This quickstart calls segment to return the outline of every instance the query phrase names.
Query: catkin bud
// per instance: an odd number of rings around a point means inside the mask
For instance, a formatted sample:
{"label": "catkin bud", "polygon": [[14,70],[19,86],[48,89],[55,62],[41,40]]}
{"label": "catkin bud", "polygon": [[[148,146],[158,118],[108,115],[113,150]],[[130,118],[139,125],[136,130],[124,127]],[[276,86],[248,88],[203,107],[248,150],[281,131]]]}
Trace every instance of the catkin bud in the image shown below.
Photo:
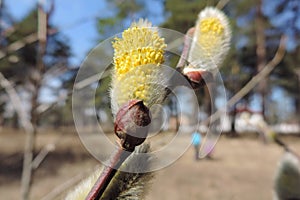
{"label": "catkin bud", "polygon": [[138,100],[131,100],[121,108],[118,112],[116,116],[115,125],[114,129],[117,136],[119,137],[121,146],[126,150],[133,151],[135,147],[143,143],[147,136],[148,132],[148,126],[151,121],[149,110],[143,103],[142,101]]}
{"label": "catkin bud", "polygon": [[113,115],[115,116],[119,109],[125,104],[132,99],[141,100],[147,107],[151,107],[154,104],[159,103],[163,100],[165,93],[165,86],[161,83],[163,72],[161,65],[164,61],[164,52],[166,45],[163,38],[159,36],[157,29],[151,27],[151,24],[141,19],[138,23],[133,23],[130,28],[124,31],[121,38],[116,38],[113,43],[114,53],[114,66],[112,78],[111,101]]}
{"label": "catkin bud", "polygon": [[203,77],[204,71],[206,75],[210,73],[209,77],[213,76],[213,71],[219,67],[227,54],[229,50],[229,46],[231,38],[231,31],[229,25],[228,20],[225,14],[221,11],[216,8],[208,7],[199,13],[197,22],[196,22],[194,35],[193,35],[191,47],[188,56],[189,65],[183,69],[183,73],[195,81],[199,83],[203,81]]}
{"label": "catkin bud", "polygon": [[300,199],[300,164],[299,158],[291,153],[285,153],[278,166],[275,178],[275,182],[274,186],[276,197],[277,195],[276,199],[284,200],[285,199],[296,199],[294,200]]}

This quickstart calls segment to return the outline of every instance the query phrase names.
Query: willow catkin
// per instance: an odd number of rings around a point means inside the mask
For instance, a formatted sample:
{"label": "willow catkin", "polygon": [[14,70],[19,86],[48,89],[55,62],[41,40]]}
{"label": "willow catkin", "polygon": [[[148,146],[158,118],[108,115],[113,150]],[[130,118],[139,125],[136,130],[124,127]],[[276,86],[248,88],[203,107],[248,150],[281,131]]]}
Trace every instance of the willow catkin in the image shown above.
{"label": "willow catkin", "polygon": [[[135,200],[142,199],[146,195],[147,189],[149,182],[153,176],[153,173],[132,173],[126,171],[146,171],[150,168],[151,160],[150,154],[146,154],[150,151],[150,144],[144,144],[138,147],[137,147],[133,154],[130,155],[127,159],[121,166],[119,170],[114,177],[105,192],[102,198],[106,200],[110,199],[125,200]],[[65,200],[84,200],[100,175],[105,168],[101,167],[98,169],[72,189],[65,198]],[[144,153],[144,156],[135,156],[140,153]],[[136,170],[129,170],[134,168]]]}
{"label": "willow catkin", "polygon": [[288,199],[295,200],[300,199],[300,162],[298,158],[294,155],[292,153],[286,152],[282,158],[279,164],[276,174],[274,184],[275,195],[275,199],[282,200],[290,200]]}
{"label": "willow catkin", "polygon": [[229,51],[231,36],[231,30],[229,25],[229,21],[226,15],[221,11],[216,8],[212,7],[207,7],[199,13],[198,18],[195,25],[195,31],[192,40],[191,47],[189,52],[188,59],[190,65],[184,68],[184,73],[192,71],[203,70],[213,70],[220,66],[220,65]]}
{"label": "willow catkin", "polygon": [[165,92],[165,83],[163,83],[163,70],[161,65],[164,61],[164,53],[166,46],[164,38],[160,37],[157,29],[151,26],[151,23],[141,19],[137,23],[133,23],[130,28],[124,31],[121,38],[115,38],[113,43],[114,53],[114,68],[112,73],[111,102],[112,112],[114,116],[118,111],[120,107],[132,99],[141,100],[147,107],[151,107],[153,104],[160,103],[163,99]]}

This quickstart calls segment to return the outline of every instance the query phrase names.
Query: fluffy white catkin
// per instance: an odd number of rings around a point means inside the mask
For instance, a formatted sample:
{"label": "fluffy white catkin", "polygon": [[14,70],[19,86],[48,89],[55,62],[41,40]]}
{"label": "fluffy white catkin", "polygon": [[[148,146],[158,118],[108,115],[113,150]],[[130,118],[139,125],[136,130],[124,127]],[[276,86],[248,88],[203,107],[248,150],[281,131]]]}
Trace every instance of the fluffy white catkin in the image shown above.
{"label": "fluffy white catkin", "polygon": [[[122,165],[119,172],[118,171],[106,190],[102,199],[129,200],[137,200],[141,199],[145,196],[147,191],[147,187],[153,175],[152,173],[131,173],[123,171],[124,169],[129,170],[132,168],[140,168],[136,171],[146,171],[150,166],[151,161],[150,154],[145,154],[151,150],[149,144],[144,144],[138,147],[137,147],[133,154],[130,155],[127,159]],[[82,181],[69,192],[65,198],[65,200],[84,200],[95,183],[104,168],[101,167],[84,180]],[[136,156],[137,153],[143,153],[144,156]]]}
{"label": "fluffy white catkin", "polygon": [[299,158],[292,154],[287,152],[288,153],[285,153],[280,162],[277,170],[274,183],[275,197],[276,200],[299,200],[300,198],[300,163]]}
{"label": "fluffy white catkin", "polygon": [[163,75],[164,71],[161,65],[164,61],[164,54],[166,46],[164,38],[160,37],[158,30],[147,21],[142,19],[136,23],[133,23],[130,28],[124,31],[121,38],[116,38],[112,44],[114,51],[114,67],[112,72],[111,101],[112,113],[114,116],[118,112],[119,108],[130,100],[136,99],[137,100],[142,100],[144,104],[149,108],[154,104],[159,103],[163,100],[165,89],[165,83],[161,81],[164,80]]}
{"label": "fluffy white catkin", "polygon": [[219,67],[227,54],[229,50],[231,37],[231,30],[229,25],[229,21],[226,15],[221,11],[216,8],[212,7],[207,7],[199,13],[197,21],[195,25],[195,31],[192,40],[191,47],[189,52],[188,59],[190,65],[184,68],[184,73],[200,70],[203,71],[209,70],[210,71],[214,70]]}

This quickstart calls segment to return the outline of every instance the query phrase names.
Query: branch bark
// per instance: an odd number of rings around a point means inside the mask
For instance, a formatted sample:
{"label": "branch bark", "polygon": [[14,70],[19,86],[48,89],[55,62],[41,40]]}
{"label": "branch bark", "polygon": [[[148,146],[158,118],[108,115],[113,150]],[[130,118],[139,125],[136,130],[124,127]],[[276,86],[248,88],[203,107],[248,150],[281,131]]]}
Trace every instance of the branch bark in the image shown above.
{"label": "branch bark", "polygon": [[25,148],[23,165],[22,180],[21,186],[22,188],[22,199],[28,199],[30,181],[31,179],[31,162],[33,155],[32,151],[29,151],[33,144],[33,140],[32,139],[34,135],[34,127],[31,122],[27,116],[22,102],[19,96],[16,91],[13,87],[11,83],[3,76],[1,72],[0,73],[0,84],[6,91],[9,96],[14,107],[18,115],[19,120],[21,125],[24,129],[26,134],[26,143]]}
{"label": "branch bark", "polygon": [[[266,49],[266,43],[265,28],[265,24],[262,12],[262,0],[258,0],[260,1],[256,7],[255,24],[256,42],[256,46],[257,66],[257,73],[261,72],[264,68],[266,64],[266,54],[267,56]],[[265,118],[266,108],[266,99],[267,93],[268,79],[266,78],[267,79],[262,79],[258,84],[258,91],[261,97],[261,111],[264,118]]]}
{"label": "branch bark", "polygon": [[230,0],[221,0],[217,3],[216,8],[217,8],[221,10],[228,4]]}
{"label": "branch bark", "polygon": [[39,115],[37,111],[38,105],[38,98],[42,80],[42,75],[44,71],[44,65],[43,58],[45,54],[46,50],[47,36],[47,14],[39,3],[38,8],[38,28],[37,32],[38,44],[37,60],[36,67],[33,71],[31,79],[31,83],[33,86],[31,101],[31,123],[33,127],[32,131],[27,133],[26,136],[24,154],[23,167],[21,185],[21,200],[28,200],[30,192],[32,180],[32,176],[33,170],[32,166],[33,156],[35,145],[35,139],[37,132],[38,119]]}
{"label": "branch bark", "polygon": [[24,128],[25,132],[31,132],[33,131],[33,127],[29,119],[26,114],[26,110],[23,108],[25,107],[22,102],[17,92],[9,80],[6,79],[0,71],[0,84],[5,90],[8,95],[15,110],[18,116],[19,121],[21,126]]}
{"label": "branch bark", "polygon": [[[238,92],[227,102],[226,107],[231,107],[247,94],[262,80],[269,75],[274,68],[280,63],[283,58],[285,54],[285,50],[286,36],[282,36],[280,40],[280,43],[277,51],[275,55],[271,61],[267,63],[259,73],[255,76]],[[219,110],[216,112],[208,118],[205,122],[214,121],[221,117],[222,111],[223,110]]]}

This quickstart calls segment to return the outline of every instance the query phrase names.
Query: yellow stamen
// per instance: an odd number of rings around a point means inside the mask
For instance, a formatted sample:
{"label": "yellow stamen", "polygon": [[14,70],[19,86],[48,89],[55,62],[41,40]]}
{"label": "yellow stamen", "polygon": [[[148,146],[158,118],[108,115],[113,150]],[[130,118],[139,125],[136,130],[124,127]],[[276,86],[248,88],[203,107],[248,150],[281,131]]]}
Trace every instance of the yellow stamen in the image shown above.
{"label": "yellow stamen", "polygon": [[[160,97],[156,94],[158,89],[153,87],[153,84],[161,80],[156,80],[158,72],[161,70],[160,64],[164,63],[164,52],[166,45],[163,38],[159,36],[158,32],[155,28],[151,28],[145,21],[141,21],[134,24],[129,28],[123,32],[121,38],[116,38],[112,44],[114,51],[114,63],[115,67],[113,72],[112,95],[114,99],[112,99],[112,106],[114,110],[131,99],[143,100],[145,105],[149,106],[153,103],[157,102]],[[162,88],[162,94],[164,91]]]}
{"label": "yellow stamen", "polygon": [[154,64],[158,65],[164,62],[163,57],[163,50],[155,49],[148,47],[142,47],[142,48],[130,50],[129,52],[125,52],[114,59],[116,72],[118,76],[119,75],[125,74],[130,70],[142,65],[150,64]]}
{"label": "yellow stamen", "polygon": [[225,57],[228,52],[230,44],[231,36],[231,31],[229,25],[229,21],[225,14],[221,11],[216,8],[211,7],[207,7],[199,13],[195,28],[195,32],[193,36],[193,41],[189,53],[188,61],[191,63],[190,67],[195,69],[208,70],[213,70],[220,66]]}
{"label": "yellow stamen", "polygon": [[200,28],[198,39],[199,37],[198,43],[206,52],[206,56],[211,56],[215,53],[216,49],[216,48],[220,47],[223,39],[224,30],[224,26],[223,26],[218,18],[217,18],[209,17],[211,18],[206,18],[200,21],[199,26],[199,30]]}
{"label": "yellow stamen", "polygon": [[206,34],[208,33],[221,36],[220,35],[224,33],[224,27],[221,23],[219,19],[217,18],[209,17],[211,18],[208,18],[201,20],[200,25],[200,31],[202,34]]}

